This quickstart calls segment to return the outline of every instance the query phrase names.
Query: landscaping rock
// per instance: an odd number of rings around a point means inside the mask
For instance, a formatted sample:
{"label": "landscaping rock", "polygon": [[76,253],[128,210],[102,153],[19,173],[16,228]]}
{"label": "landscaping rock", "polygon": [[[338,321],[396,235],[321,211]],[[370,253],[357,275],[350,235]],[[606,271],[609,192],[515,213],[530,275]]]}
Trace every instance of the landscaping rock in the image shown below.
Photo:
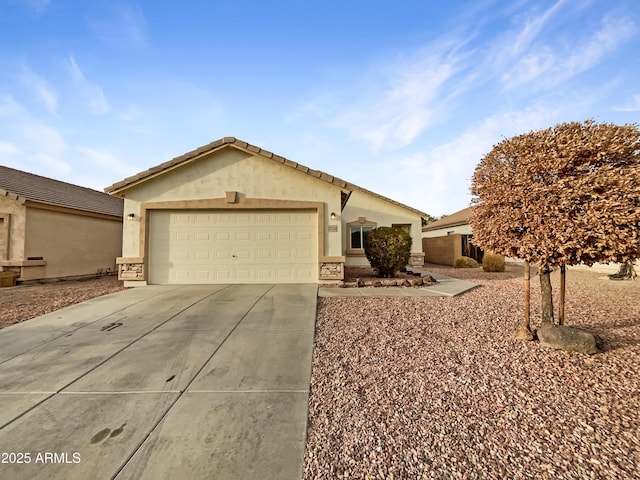
{"label": "landscaping rock", "polygon": [[570,352],[575,352],[587,354],[593,354],[599,352],[594,335],[579,329],[562,325],[543,324],[537,330],[537,336],[541,345]]}
{"label": "landscaping rock", "polygon": [[421,286],[423,283],[422,277],[418,277],[416,278],[408,279],[404,280],[404,281],[403,285],[407,287],[412,287]]}
{"label": "landscaping rock", "polygon": [[434,284],[438,283],[437,282],[434,277],[433,277],[430,275],[425,275],[421,277],[422,281],[422,284],[429,285]]}

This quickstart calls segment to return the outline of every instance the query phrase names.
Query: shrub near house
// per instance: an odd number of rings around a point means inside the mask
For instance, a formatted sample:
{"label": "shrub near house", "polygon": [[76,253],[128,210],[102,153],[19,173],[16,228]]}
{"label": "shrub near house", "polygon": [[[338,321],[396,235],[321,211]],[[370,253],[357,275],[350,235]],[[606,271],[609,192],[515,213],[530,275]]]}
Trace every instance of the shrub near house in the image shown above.
{"label": "shrub near house", "polygon": [[479,265],[475,259],[466,256],[462,256],[457,258],[456,258],[454,266],[456,268],[477,268],[480,266]]}
{"label": "shrub near house", "polygon": [[376,270],[379,277],[389,278],[394,277],[397,272],[408,264],[411,250],[412,242],[410,235],[401,229],[392,227],[379,227],[366,233],[364,240],[364,244],[365,254],[371,265]]}
{"label": "shrub near house", "polygon": [[505,260],[503,256],[489,252],[486,252],[483,258],[482,265],[483,271],[488,272],[505,272]]}

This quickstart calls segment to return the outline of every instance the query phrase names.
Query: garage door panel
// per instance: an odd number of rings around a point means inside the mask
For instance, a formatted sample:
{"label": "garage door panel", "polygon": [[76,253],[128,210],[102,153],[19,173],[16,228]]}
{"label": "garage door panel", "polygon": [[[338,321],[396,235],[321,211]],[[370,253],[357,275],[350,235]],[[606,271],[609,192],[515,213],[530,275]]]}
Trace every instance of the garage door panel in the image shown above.
{"label": "garage door panel", "polygon": [[154,283],[283,283],[315,282],[317,278],[317,213],[313,211],[228,211],[187,212],[173,211],[154,211],[150,213],[149,270],[149,282]]}
{"label": "garage door panel", "polygon": [[250,250],[246,250],[236,249],[234,254],[232,255],[232,259],[236,259],[233,261],[239,262],[252,259],[251,251]]}
{"label": "garage door panel", "polygon": [[211,259],[210,258],[210,252],[208,251],[199,251],[197,252],[196,253],[196,258],[198,261],[199,264],[202,261]]}
{"label": "garage door panel", "polygon": [[[211,272],[208,270],[200,270],[196,271],[196,278],[199,280],[209,280],[211,277]],[[209,283],[207,282],[202,282],[205,283]]]}

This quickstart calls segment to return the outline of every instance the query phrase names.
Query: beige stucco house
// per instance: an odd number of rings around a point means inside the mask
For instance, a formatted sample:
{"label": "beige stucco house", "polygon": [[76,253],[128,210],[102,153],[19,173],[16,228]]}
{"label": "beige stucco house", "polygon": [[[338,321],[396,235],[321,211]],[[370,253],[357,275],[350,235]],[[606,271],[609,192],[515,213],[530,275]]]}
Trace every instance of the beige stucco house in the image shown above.
{"label": "beige stucco house", "polygon": [[421,220],[427,214],[320,171],[314,170],[232,137],[226,137],[110,186],[105,191],[124,200],[123,256],[117,259],[120,277],[129,286],[153,284],[232,283],[311,283],[342,280],[345,265],[368,265],[363,248],[363,233],[378,226],[399,226],[412,234],[414,249],[411,258],[412,265],[423,265],[423,255],[421,251]]}
{"label": "beige stucco house", "polygon": [[19,281],[37,280],[91,275],[100,272],[115,271],[115,258],[121,255],[122,217],[123,201],[101,192],[6,167],[0,165],[0,269],[4,271],[14,271]]}

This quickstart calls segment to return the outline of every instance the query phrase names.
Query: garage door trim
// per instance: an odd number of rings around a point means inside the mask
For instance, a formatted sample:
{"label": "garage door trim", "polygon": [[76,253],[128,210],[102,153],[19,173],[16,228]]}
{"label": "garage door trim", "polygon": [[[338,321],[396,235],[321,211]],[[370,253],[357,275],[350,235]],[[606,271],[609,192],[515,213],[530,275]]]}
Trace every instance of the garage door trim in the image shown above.
{"label": "garage door trim", "polygon": [[320,202],[268,199],[261,199],[241,197],[236,197],[236,203],[229,203],[227,198],[206,199],[171,201],[141,203],[140,222],[140,240],[139,251],[144,253],[144,278],[148,280],[149,266],[148,262],[149,256],[148,246],[149,230],[149,212],[156,210],[283,210],[317,210],[317,232],[318,262],[325,254],[325,240],[324,236],[325,226],[325,204]]}

